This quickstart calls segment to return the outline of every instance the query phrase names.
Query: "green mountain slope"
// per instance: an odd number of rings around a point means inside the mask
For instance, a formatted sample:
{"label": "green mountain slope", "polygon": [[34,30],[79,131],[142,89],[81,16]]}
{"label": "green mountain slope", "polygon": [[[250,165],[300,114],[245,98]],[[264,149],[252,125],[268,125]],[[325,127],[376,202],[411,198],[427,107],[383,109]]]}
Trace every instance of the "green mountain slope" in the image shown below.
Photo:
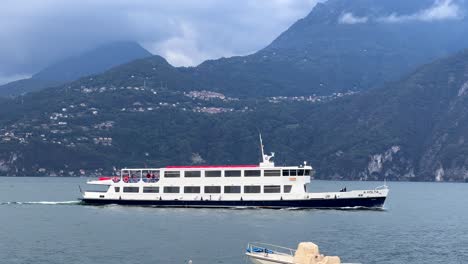
{"label": "green mountain slope", "polygon": [[[468,126],[467,107],[468,81],[468,50],[409,71],[416,65],[465,46],[467,39],[461,37],[466,29],[466,19],[452,19],[445,21],[408,21],[404,23],[382,24],[378,19],[390,14],[414,14],[432,5],[433,1],[379,1],[361,0],[351,1],[333,0],[317,6],[308,17],[298,22],[265,49],[249,56],[209,61],[192,68],[175,68],[159,55],[140,59],[76,81],[13,99],[1,99],[0,122],[0,175],[70,175],[112,173],[113,167],[134,166],[161,166],[179,164],[257,163],[259,159],[258,132],[262,132],[268,150],[276,151],[276,164],[297,164],[308,160],[317,170],[317,177],[326,179],[407,180],[427,180],[464,181],[468,179],[467,159],[468,151],[465,136]],[[341,24],[338,19],[348,11],[358,18],[367,17],[367,23]],[[346,90],[363,90],[358,93],[338,93]],[[380,88],[368,89],[384,83]]]}
{"label": "green mountain slope", "polygon": [[134,166],[161,166],[179,164],[257,163],[259,159],[258,131],[262,131],[268,151],[277,151],[276,164],[298,164],[305,160],[316,167],[318,178],[383,180],[466,180],[467,148],[465,137],[468,121],[466,105],[468,96],[468,50],[421,67],[404,78],[385,87],[358,94],[319,100],[304,100],[292,97],[278,98],[239,99],[197,89],[178,90],[136,77],[154,71],[178,79],[179,71],[157,56],[144,61],[146,66],[138,70],[139,62],[119,67],[100,75],[74,82],[63,87],[49,89],[4,102],[0,118],[2,126],[0,168],[4,174],[15,175],[72,175],[112,172],[113,167]]}
{"label": "green mountain slope", "polygon": [[322,112],[312,114],[308,122],[320,123],[320,128],[312,129],[311,135],[326,135],[325,139],[316,146],[322,157],[320,163],[330,171],[326,174],[353,175],[366,178],[386,178],[398,179],[402,178],[432,180],[465,180],[468,176],[465,172],[467,157],[465,138],[468,121],[466,114],[468,82],[467,76],[468,50],[448,58],[440,60],[420,68],[400,81],[390,84],[386,87],[338,102]]}

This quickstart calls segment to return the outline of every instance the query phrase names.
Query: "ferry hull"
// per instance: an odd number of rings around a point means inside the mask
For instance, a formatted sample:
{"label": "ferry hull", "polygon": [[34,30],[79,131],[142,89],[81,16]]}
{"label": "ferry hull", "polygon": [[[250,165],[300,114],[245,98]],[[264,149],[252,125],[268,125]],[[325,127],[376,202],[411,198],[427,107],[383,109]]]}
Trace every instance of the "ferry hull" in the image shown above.
{"label": "ferry hull", "polygon": [[285,208],[306,208],[329,209],[382,209],[385,201],[386,197],[368,197],[364,198],[349,198],[327,199],[312,199],[290,200],[236,200],[238,201],[228,200],[225,201],[221,200],[135,200],[113,199],[105,199],[83,198],[82,200],[83,204],[98,205],[114,204],[123,205],[148,206],[161,207],[183,207],[188,208],[192,207],[197,208],[229,208],[233,207],[260,208],[274,208],[278,209]]}

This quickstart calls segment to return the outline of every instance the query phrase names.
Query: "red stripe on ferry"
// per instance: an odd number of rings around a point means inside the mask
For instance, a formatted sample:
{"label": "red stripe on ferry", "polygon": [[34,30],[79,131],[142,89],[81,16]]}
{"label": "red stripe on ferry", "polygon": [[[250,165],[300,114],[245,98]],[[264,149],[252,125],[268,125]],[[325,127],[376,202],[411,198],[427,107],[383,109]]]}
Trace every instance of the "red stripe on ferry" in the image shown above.
{"label": "red stripe on ferry", "polygon": [[253,168],[260,167],[257,165],[203,165],[201,166],[166,166],[166,168],[173,169],[177,169],[194,168],[198,169],[209,168]]}
{"label": "red stripe on ferry", "polygon": [[111,177],[99,177],[99,179],[97,180],[102,181],[107,180],[111,180]]}

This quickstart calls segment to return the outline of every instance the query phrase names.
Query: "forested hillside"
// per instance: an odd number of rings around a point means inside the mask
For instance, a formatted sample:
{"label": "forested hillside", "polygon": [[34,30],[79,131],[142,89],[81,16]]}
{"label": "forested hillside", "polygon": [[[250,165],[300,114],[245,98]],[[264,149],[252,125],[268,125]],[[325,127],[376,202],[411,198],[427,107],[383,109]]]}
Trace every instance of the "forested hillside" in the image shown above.
{"label": "forested hillside", "polygon": [[[277,151],[277,164],[296,164],[306,160],[316,167],[318,178],[417,180],[464,180],[467,161],[465,135],[467,130],[468,52],[464,52],[422,67],[399,81],[378,89],[357,94],[326,97],[269,97],[254,100],[231,97],[210,91],[181,91],[163,86],[152,86],[130,77],[135,83],[115,83],[113,78],[105,80],[104,76],[123,76],[130,66],[122,66],[102,75],[75,82],[65,87],[49,89],[6,102],[3,109],[11,114],[2,115],[2,167],[3,173],[24,175],[49,173],[63,175],[77,175],[80,170],[111,172],[113,167],[182,164],[257,163],[259,159],[257,136],[262,131],[268,151]],[[161,68],[162,59],[146,65],[146,69]]]}
{"label": "forested hillside", "polygon": [[440,20],[423,20],[425,14],[439,2],[425,1],[381,1],[359,0],[353,1],[331,0],[317,6],[307,17],[299,21],[266,48],[250,56],[208,61],[197,67],[187,68],[173,67],[159,55],[140,59],[113,68],[103,73],[87,76],[72,82],[11,99],[0,99],[0,173],[6,175],[53,175],[70,176],[112,173],[114,169],[126,166],[159,166],[183,164],[257,163],[260,158],[257,139],[259,131],[263,135],[267,151],[276,151],[276,164],[300,164],[307,160],[316,170],[316,177],[327,179],[466,181],[468,177],[468,147],[465,137],[468,126],[468,51],[456,52],[442,59],[434,58],[466,46],[464,35],[466,21],[463,16]]}

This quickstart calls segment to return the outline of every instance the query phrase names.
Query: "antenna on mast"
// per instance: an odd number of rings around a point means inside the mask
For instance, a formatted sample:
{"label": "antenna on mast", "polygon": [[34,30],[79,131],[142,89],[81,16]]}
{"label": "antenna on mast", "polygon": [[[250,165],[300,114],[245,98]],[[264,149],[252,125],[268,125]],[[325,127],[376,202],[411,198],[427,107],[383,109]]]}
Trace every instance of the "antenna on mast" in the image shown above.
{"label": "antenna on mast", "polygon": [[262,159],[264,162],[265,157],[264,159],[265,156],[264,155],[264,145],[263,145],[261,133],[259,133],[260,142],[260,146],[261,150]]}
{"label": "antenna on mast", "polygon": [[264,146],[262,140],[261,133],[259,133],[260,144],[262,157],[262,162],[260,163],[260,167],[274,167],[274,162],[270,161],[272,160],[270,159],[274,157],[274,152],[271,153],[271,155],[265,155],[264,150]]}

